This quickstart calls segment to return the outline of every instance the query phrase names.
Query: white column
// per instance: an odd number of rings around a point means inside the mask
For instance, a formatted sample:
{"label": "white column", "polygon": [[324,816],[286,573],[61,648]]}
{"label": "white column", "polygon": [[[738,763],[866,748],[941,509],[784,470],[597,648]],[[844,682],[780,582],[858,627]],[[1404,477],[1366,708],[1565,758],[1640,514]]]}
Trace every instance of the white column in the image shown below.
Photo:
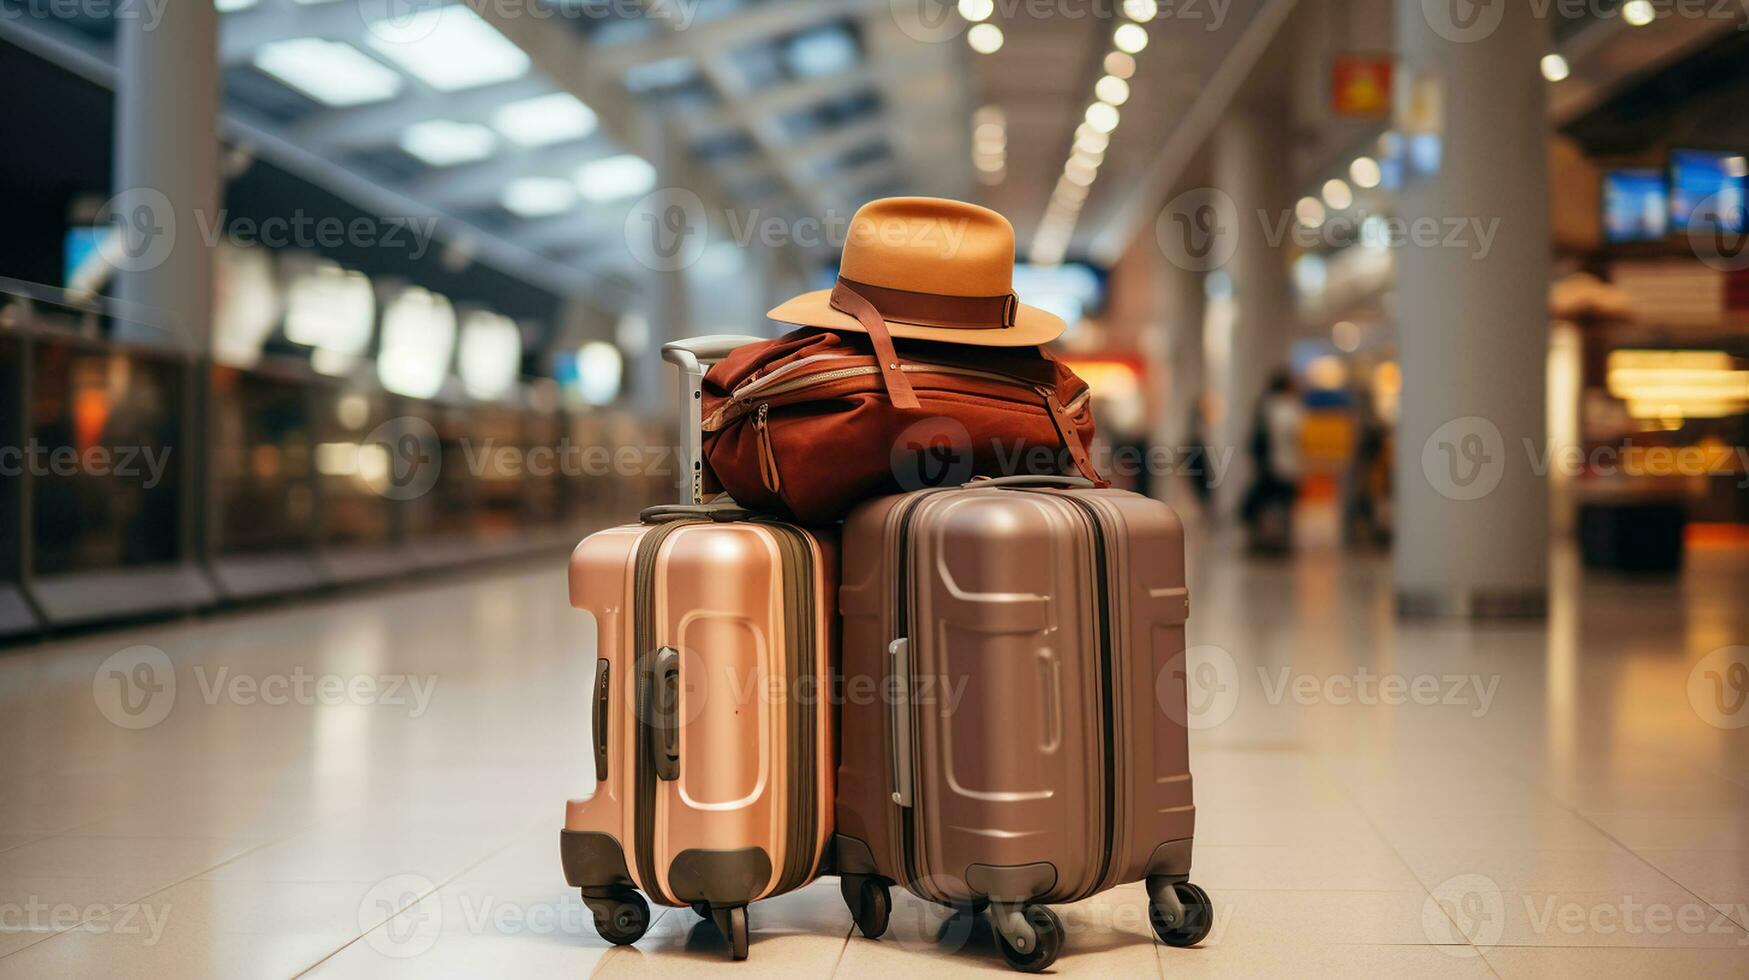
{"label": "white column", "polygon": [[1154,378],[1156,417],[1152,435],[1153,446],[1171,452],[1172,473],[1150,475],[1149,488],[1156,497],[1181,506],[1189,495],[1191,474],[1184,472],[1188,466],[1204,464],[1199,455],[1189,455],[1198,445],[1205,445],[1210,435],[1199,427],[1197,415],[1204,388],[1204,323],[1205,311],[1203,274],[1163,258],[1155,264],[1157,316],[1142,342],[1152,363],[1149,377]]}
{"label": "white column", "polygon": [[1293,309],[1290,278],[1285,250],[1270,240],[1270,231],[1280,227],[1291,206],[1287,177],[1289,127],[1284,103],[1267,99],[1234,105],[1214,134],[1212,162],[1216,188],[1232,200],[1231,258],[1222,270],[1231,278],[1236,309],[1224,355],[1214,381],[1220,403],[1220,414],[1210,438],[1215,450],[1231,461],[1216,490],[1215,505],[1223,515],[1235,515],[1253,475],[1247,451],[1257,404],[1271,372],[1286,366]]}
{"label": "white column", "polygon": [[[109,218],[123,226],[114,294],[170,329],[174,343],[204,355],[211,350],[213,291],[213,256],[200,231],[217,220],[221,193],[218,159],[219,73],[217,59],[218,16],[211,2],[167,3],[156,20],[141,16],[116,16],[118,59],[115,112],[114,195]],[[122,328],[124,334],[154,340],[165,339],[157,330],[142,331],[130,325]]]}
{"label": "white column", "polygon": [[1412,239],[1397,249],[1399,345],[1404,387],[1396,460],[1396,581],[1399,609],[1407,613],[1480,616],[1541,614],[1547,601],[1548,486],[1531,465],[1544,451],[1550,243],[1546,151],[1545,85],[1538,63],[1548,49],[1548,25],[1524,3],[1475,5],[1470,19],[1455,21],[1420,0],[1398,0],[1399,70],[1442,110],[1421,115],[1438,128],[1444,154],[1436,176],[1413,182],[1399,198],[1400,218],[1443,231],[1419,244]]}

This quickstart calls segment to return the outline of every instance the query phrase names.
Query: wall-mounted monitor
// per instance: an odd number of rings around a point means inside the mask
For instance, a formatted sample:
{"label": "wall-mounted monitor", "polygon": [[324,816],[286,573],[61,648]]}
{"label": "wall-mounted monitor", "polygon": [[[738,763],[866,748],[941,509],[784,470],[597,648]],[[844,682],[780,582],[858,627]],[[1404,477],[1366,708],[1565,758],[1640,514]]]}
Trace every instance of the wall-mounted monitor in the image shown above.
{"label": "wall-mounted monitor", "polygon": [[1746,193],[1749,189],[1749,158],[1740,153],[1714,150],[1676,149],[1670,154],[1670,214],[1672,227],[1680,232],[1689,230],[1695,221],[1703,222],[1705,231],[1718,228],[1740,233],[1746,229],[1745,214]]}
{"label": "wall-mounted monitor", "polygon": [[1668,187],[1665,173],[1655,169],[1617,169],[1604,173],[1602,210],[1605,240],[1612,244],[1663,240],[1668,235],[1670,210]]}

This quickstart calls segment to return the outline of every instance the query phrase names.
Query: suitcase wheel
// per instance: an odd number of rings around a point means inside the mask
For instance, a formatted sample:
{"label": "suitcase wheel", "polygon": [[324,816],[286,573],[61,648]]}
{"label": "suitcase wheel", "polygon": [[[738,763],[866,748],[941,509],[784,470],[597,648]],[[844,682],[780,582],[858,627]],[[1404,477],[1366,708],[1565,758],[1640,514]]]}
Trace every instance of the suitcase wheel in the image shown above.
{"label": "suitcase wheel", "polygon": [[888,928],[891,908],[891,898],[888,884],[877,877],[863,875],[842,875],[841,880],[841,893],[859,931],[867,938],[879,939]]}
{"label": "suitcase wheel", "polygon": [[1064,936],[1060,920],[1053,911],[1042,905],[1021,906],[1005,904],[992,904],[992,920],[1003,956],[1011,967],[1022,972],[1035,973],[1049,968],[1060,954]]}
{"label": "suitcase wheel", "polygon": [[1211,898],[1200,886],[1187,882],[1179,882],[1160,892],[1161,900],[1150,902],[1150,921],[1157,935],[1164,944],[1175,947],[1188,947],[1196,945],[1208,936],[1213,926],[1213,910]]}
{"label": "suitcase wheel", "polygon": [[739,961],[747,959],[749,942],[747,912],[745,905],[729,908],[711,908],[710,917],[729,944],[733,960]]}
{"label": "suitcase wheel", "polygon": [[643,896],[632,890],[604,899],[586,899],[593,913],[596,929],[602,937],[617,945],[631,945],[644,935],[651,921],[649,907]]}

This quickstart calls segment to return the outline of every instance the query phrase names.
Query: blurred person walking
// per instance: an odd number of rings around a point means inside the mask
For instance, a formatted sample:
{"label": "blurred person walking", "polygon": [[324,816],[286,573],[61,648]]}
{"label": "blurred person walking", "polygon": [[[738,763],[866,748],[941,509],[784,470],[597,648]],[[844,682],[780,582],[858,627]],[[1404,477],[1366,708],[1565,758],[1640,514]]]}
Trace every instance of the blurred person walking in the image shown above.
{"label": "blurred person walking", "polygon": [[1302,471],[1300,444],[1304,413],[1290,375],[1284,370],[1278,370],[1272,376],[1254,414],[1252,437],[1249,448],[1255,476],[1242,502],[1241,517],[1246,527],[1248,546],[1255,554],[1286,554],[1292,549],[1292,517]]}

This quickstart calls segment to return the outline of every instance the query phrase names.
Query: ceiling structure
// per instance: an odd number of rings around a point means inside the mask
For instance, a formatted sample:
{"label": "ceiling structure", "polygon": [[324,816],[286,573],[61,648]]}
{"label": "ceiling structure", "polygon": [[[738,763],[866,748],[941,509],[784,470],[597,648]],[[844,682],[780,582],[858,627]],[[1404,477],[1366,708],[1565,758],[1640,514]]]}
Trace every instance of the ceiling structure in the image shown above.
{"label": "ceiling structure", "polygon": [[[473,254],[565,292],[633,284],[640,271],[623,245],[623,225],[633,203],[660,185],[696,190],[711,210],[830,220],[879,195],[902,192],[964,195],[968,182],[964,46],[920,40],[903,30],[887,0],[212,0],[219,12],[227,139],[383,213],[435,215]],[[114,84],[115,23],[75,5],[34,5],[4,0],[9,30],[91,78]]]}

